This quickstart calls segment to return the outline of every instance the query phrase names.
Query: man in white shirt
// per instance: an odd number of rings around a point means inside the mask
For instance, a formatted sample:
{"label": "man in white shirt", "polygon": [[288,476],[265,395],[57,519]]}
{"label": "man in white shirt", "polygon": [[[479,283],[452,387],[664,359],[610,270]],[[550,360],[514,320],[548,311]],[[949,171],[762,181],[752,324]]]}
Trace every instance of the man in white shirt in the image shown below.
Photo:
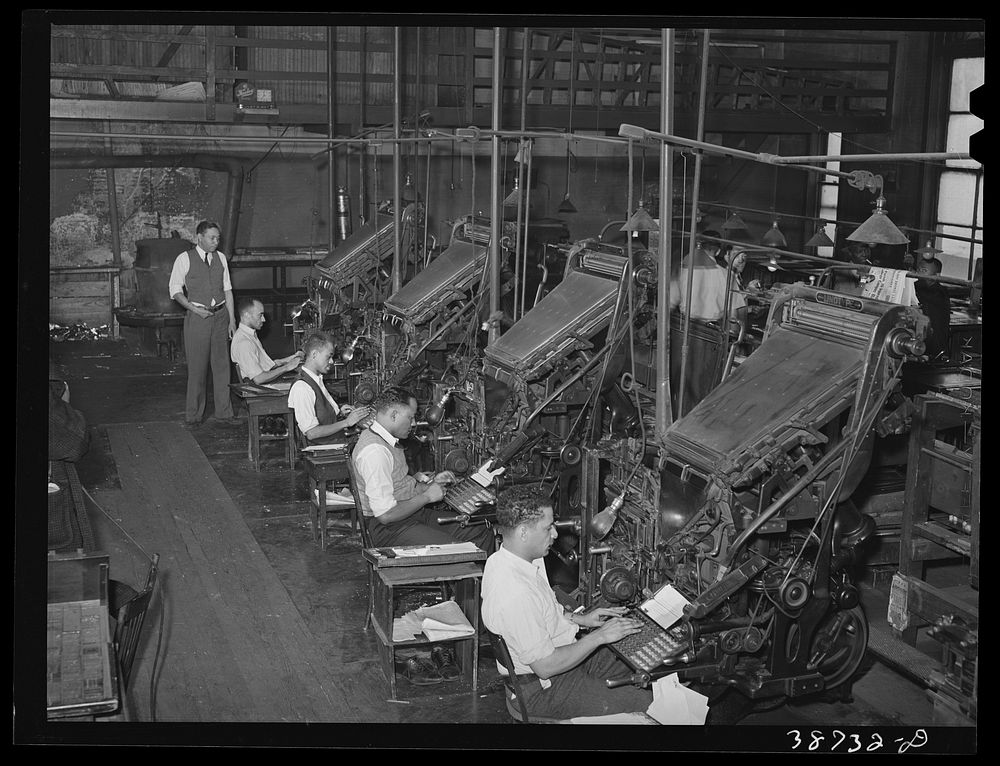
{"label": "man in white shirt", "polygon": [[[674,413],[679,417],[687,413],[717,385],[720,380],[724,358],[721,352],[724,335],[729,329],[722,320],[725,310],[728,273],[717,261],[722,249],[719,243],[707,238],[721,236],[716,232],[709,230],[699,239],[693,256],[684,257],[678,275],[672,281],[670,289],[670,304],[672,309],[681,309],[682,314],[687,312],[690,304],[691,329],[688,338],[688,357],[683,384],[684,392],[684,413]],[[682,383],[680,379],[684,325],[682,316],[675,313],[671,320],[671,387],[678,402]],[[731,281],[730,316],[742,322],[746,322],[746,301],[739,290],[738,271],[734,262],[734,273]],[[691,278],[691,298],[688,302],[688,283],[689,273]]]}
{"label": "man in white shirt", "polygon": [[168,284],[170,297],[187,310],[183,328],[184,351],[188,370],[185,423],[189,427],[197,427],[203,421],[207,400],[207,376],[210,368],[213,380],[214,418],[223,421],[235,418],[230,397],[230,364],[227,342],[237,330],[231,281],[226,258],[218,248],[221,230],[218,223],[203,221],[196,226],[196,246],[179,254],[174,262]]}
{"label": "man in white shirt", "polygon": [[[652,691],[630,686],[608,689],[605,679],[628,675],[632,671],[604,646],[640,631],[641,622],[624,617],[625,607],[597,608],[583,615],[565,610],[547,580],[544,559],[556,537],[551,502],[539,494],[512,489],[500,495],[496,522],[502,534],[502,545],[486,561],[482,583],[482,621],[490,631],[503,637],[511,654],[528,714],[562,719],[646,711],[652,701]],[[582,636],[577,635],[581,627],[594,629]],[[497,664],[502,676],[507,670]]]}
{"label": "man in white shirt", "polygon": [[414,423],[418,404],[414,395],[405,389],[390,387],[379,394],[373,405],[375,413],[374,422],[360,435],[352,453],[356,483],[366,526],[375,546],[444,544],[470,540],[485,552],[491,552],[494,546],[492,529],[484,524],[461,527],[458,523],[438,524],[437,517],[458,517],[457,513],[447,509],[433,508],[445,495],[445,485],[456,481],[452,471],[443,471],[433,475],[424,473],[410,474],[408,463],[400,441],[408,436]]}
{"label": "man in white shirt", "polygon": [[240,318],[240,324],[232,339],[230,353],[231,359],[237,366],[240,379],[251,381],[260,385],[267,383],[284,374],[297,368],[304,356],[301,351],[277,360],[272,360],[264,349],[257,334],[265,322],[264,308],[262,302],[253,297],[243,297],[238,303],[237,307]]}
{"label": "man in white shirt", "polygon": [[301,434],[311,443],[325,443],[344,440],[338,434],[368,417],[370,412],[367,407],[353,408],[349,405],[340,406],[327,389],[323,381],[323,376],[329,368],[332,361],[334,345],[326,334],[317,332],[310,335],[303,345],[302,351],[304,359],[298,378],[289,389],[288,404],[294,412],[296,423]]}

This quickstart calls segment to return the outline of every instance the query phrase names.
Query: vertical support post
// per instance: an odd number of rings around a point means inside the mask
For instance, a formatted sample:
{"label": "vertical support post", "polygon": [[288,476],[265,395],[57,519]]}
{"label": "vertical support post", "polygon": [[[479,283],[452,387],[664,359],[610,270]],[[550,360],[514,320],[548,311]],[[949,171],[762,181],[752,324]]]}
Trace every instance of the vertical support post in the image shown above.
{"label": "vertical support post", "polygon": [[[678,417],[685,415],[685,385],[689,348],[690,320],[690,297],[693,289],[694,263],[694,255],[696,244],[697,209],[699,201],[700,180],[703,155],[700,150],[696,152],[690,217],[689,252],[689,267],[687,277],[687,293],[689,297],[684,314],[678,406]],[[710,29],[703,30],[702,57],[697,134],[696,139],[700,142],[704,140],[704,129],[707,89],[709,45]]]}
{"label": "vertical support post", "polygon": [[[655,405],[656,435],[661,444],[665,433],[672,421],[672,398],[670,382],[670,290],[672,263],[672,199],[673,195],[672,174],[672,147],[665,142],[661,142],[661,159],[659,200],[660,204],[659,217],[660,234],[658,251],[659,269],[657,289],[657,330],[658,348],[656,356],[657,379]],[[674,29],[664,29],[661,33],[662,62],[661,67],[661,97],[660,128],[663,133],[673,135],[674,37]]]}
{"label": "vertical support post", "polygon": [[400,170],[401,104],[403,97],[401,79],[401,29],[397,25],[394,29],[394,100],[393,117],[394,133],[393,154],[394,181],[393,214],[394,249],[393,253],[392,292],[397,292],[402,286],[402,267],[401,248],[402,244]]}
{"label": "vertical support post", "polygon": [[337,229],[335,225],[336,213],[336,189],[335,156],[333,140],[335,135],[335,70],[334,27],[326,26],[327,46],[327,130],[329,139],[327,155],[328,173],[328,210],[327,214],[328,230],[328,252],[332,253],[336,245],[337,237]]}
{"label": "vertical support post", "polygon": [[[360,95],[358,135],[363,135],[365,130],[366,118],[367,84],[366,72],[367,64],[367,27],[363,26],[360,29]],[[367,221],[367,200],[365,184],[366,180],[366,170],[367,144],[363,143],[359,145],[359,199],[360,225],[364,226]]]}
{"label": "vertical support post", "polygon": [[[499,310],[500,266],[500,238],[502,214],[499,185],[500,175],[499,171],[500,139],[497,133],[500,129],[501,81],[502,58],[501,53],[501,27],[494,27],[493,56],[492,97],[491,175],[491,230],[489,260],[489,314],[492,315]],[[499,323],[491,323],[488,333],[488,343],[495,343],[499,334],[498,327]]]}
{"label": "vertical support post", "polygon": [[215,27],[206,25],[206,121],[214,121],[216,117],[216,97],[215,93],[216,83],[216,74],[215,53],[216,49],[215,38]]}

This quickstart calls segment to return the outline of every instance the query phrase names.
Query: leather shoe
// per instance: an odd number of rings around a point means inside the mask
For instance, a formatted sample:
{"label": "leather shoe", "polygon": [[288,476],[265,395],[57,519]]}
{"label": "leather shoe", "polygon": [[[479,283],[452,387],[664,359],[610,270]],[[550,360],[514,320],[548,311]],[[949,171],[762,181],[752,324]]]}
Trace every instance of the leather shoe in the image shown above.
{"label": "leather shoe", "polygon": [[413,684],[420,686],[438,684],[444,679],[433,662],[425,656],[413,656],[402,660],[397,660],[396,666],[403,676]]}
{"label": "leather shoe", "polygon": [[431,657],[441,676],[446,681],[452,681],[461,678],[461,671],[455,662],[453,653],[451,649],[441,646],[434,646],[431,651]]}

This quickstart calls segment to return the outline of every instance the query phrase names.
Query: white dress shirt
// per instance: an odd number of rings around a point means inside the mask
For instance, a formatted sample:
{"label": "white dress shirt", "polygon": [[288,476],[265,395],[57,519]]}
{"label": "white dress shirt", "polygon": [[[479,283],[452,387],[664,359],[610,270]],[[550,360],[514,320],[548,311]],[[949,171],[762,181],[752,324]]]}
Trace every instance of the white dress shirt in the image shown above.
{"label": "white dress shirt", "polygon": [[[182,293],[187,274],[190,269],[189,250],[185,250],[175,259],[168,284],[169,293],[171,298],[178,293]],[[217,250],[211,257],[218,257],[223,268],[223,291],[232,291],[229,271],[226,258],[223,253]],[[209,254],[196,244],[195,249],[204,262]],[[213,307],[215,302],[213,298]]]}
{"label": "white dress shirt", "polygon": [[397,446],[398,440],[393,436],[376,420],[369,428],[385,440],[386,445],[377,441],[369,444],[360,451],[353,454],[356,469],[364,480],[365,491],[373,516],[380,516],[396,505],[397,501],[394,495],[392,475],[393,457],[388,445]]}
{"label": "white dress shirt", "polygon": [[265,351],[254,329],[244,324],[240,324],[233,336],[231,347],[231,360],[238,365],[240,377],[252,379],[262,372],[270,371],[274,366],[274,362]]}
{"label": "white dress shirt", "polygon": [[[296,380],[292,385],[289,391],[288,400],[289,407],[293,409],[299,430],[304,435],[319,424],[315,406],[316,401],[314,389],[304,381]],[[340,415],[340,407],[324,385],[322,377],[303,366],[301,370],[315,381],[336,413]]]}
{"label": "white dress shirt", "polygon": [[[502,546],[487,559],[482,580],[482,619],[487,628],[505,639],[518,674],[533,673],[530,664],[549,656],[559,647],[571,644],[575,641],[579,627],[567,617],[548,581],[543,558],[528,562]],[[544,689],[552,685],[547,679],[538,679]],[[498,668],[503,676],[507,674],[498,661]]]}

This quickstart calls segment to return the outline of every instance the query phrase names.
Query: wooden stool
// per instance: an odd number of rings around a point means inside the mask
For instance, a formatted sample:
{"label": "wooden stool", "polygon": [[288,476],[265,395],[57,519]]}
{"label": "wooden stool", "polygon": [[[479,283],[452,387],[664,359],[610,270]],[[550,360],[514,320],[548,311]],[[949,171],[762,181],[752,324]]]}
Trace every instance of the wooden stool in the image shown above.
{"label": "wooden stool", "polygon": [[[397,699],[396,667],[396,648],[410,649],[422,647],[428,649],[435,643],[453,643],[455,660],[463,676],[455,684],[468,687],[467,692],[476,693],[478,686],[479,615],[480,581],[483,573],[481,562],[467,562],[443,564],[423,563],[436,557],[411,557],[421,563],[402,566],[378,567],[378,556],[368,554],[378,549],[368,549],[363,552],[370,565],[374,570],[373,583],[374,614],[372,622],[379,640],[379,655],[383,671],[389,683],[391,699]],[[424,637],[401,641],[393,639],[394,601],[396,589],[402,586],[452,584],[455,600],[474,630],[472,634],[442,642],[433,642]],[[444,691],[450,684],[434,686],[439,693]]]}
{"label": "wooden stool", "polygon": [[308,487],[310,498],[310,517],[314,539],[319,538],[321,550],[325,550],[326,538],[327,514],[333,512],[342,512],[346,511],[350,513],[352,535],[357,530],[358,510],[356,503],[331,505],[327,505],[327,483],[331,481],[344,487],[349,487],[350,478],[348,465],[349,455],[345,454],[346,450],[338,450],[336,455],[321,452],[303,452],[302,456],[308,479]]}

